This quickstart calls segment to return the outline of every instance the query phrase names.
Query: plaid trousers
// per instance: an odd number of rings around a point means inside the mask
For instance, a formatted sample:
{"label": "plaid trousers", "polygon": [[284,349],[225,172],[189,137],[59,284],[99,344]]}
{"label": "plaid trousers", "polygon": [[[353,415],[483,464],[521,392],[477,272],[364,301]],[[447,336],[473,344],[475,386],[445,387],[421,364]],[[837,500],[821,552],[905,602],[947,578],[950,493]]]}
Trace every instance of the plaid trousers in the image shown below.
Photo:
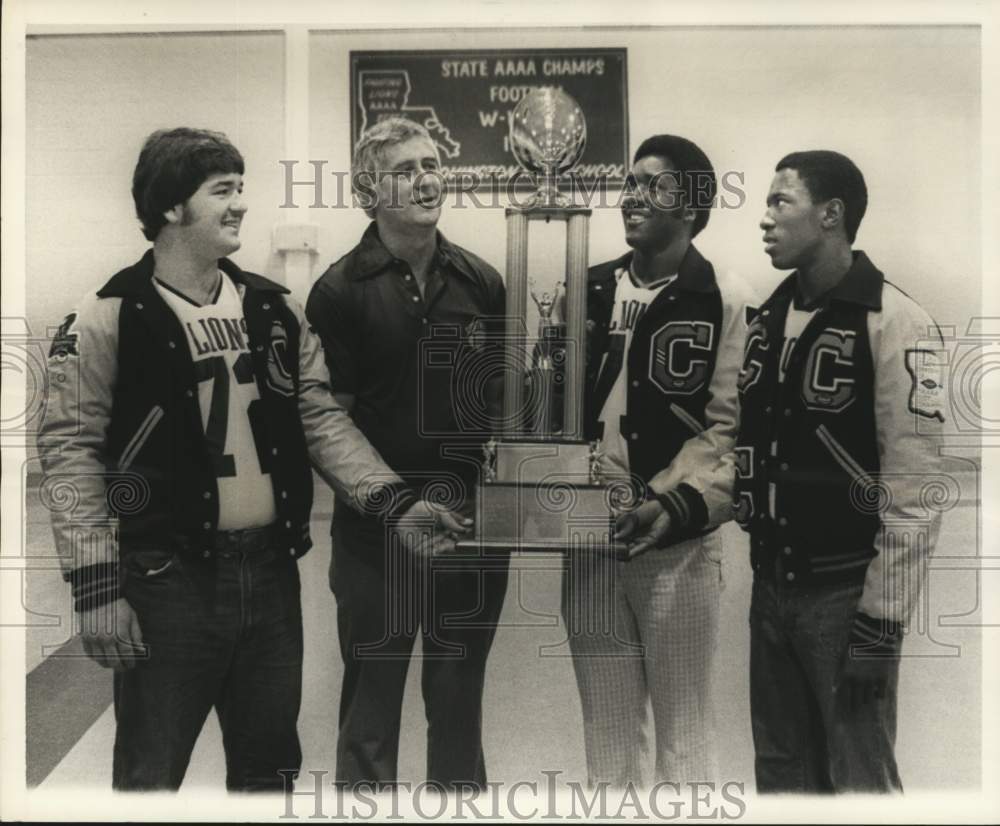
{"label": "plaid trousers", "polygon": [[588,781],[592,786],[605,781],[615,786],[647,784],[644,776],[648,753],[645,731],[648,703],[652,709],[656,755],[654,783],[715,780],[714,726],[710,686],[712,659],[717,645],[721,589],[721,537],[715,532],[661,549],[654,549],[628,563],[594,555],[572,557],[563,581],[563,610],[583,712]]}

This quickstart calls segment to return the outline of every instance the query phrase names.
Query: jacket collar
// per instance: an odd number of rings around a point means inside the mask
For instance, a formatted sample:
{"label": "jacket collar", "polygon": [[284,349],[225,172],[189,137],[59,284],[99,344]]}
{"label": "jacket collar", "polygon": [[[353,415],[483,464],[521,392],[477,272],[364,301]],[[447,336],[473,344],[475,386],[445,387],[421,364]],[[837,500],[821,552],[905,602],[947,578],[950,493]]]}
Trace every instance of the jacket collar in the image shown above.
{"label": "jacket collar", "polygon": [[[115,274],[98,292],[99,297],[127,297],[143,295],[150,286],[155,266],[154,251],[150,247],[139,261]],[[289,290],[273,281],[256,274],[244,271],[226,257],[218,261],[219,268],[238,284],[242,284],[251,289],[288,294]]]}
{"label": "jacket collar", "polygon": [[[362,236],[355,253],[355,266],[350,276],[354,280],[360,280],[374,276],[382,272],[398,261],[386,247],[379,236],[376,222],[372,221]],[[447,265],[467,278],[476,281],[476,275],[465,258],[458,252],[457,248],[438,231],[437,236],[437,262],[443,266]]]}
{"label": "jacket collar", "polygon": [[[692,243],[688,248],[679,266],[677,279],[674,285],[676,289],[702,293],[718,293],[719,289],[712,264],[703,257]],[[630,251],[624,255],[602,267],[591,270],[589,281],[600,281],[611,278],[618,269],[630,267],[634,252]]]}
{"label": "jacket collar", "polygon": [[[853,260],[852,265],[842,279],[817,302],[817,307],[824,307],[832,301],[836,301],[856,304],[879,312],[882,308],[882,289],[885,278],[883,273],[877,269],[865,253],[861,250],[852,252]],[[794,301],[797,290],[797,279],[798,275],[797,271],[786,278],[775,291],[775,296],[786,298],[790,301]]]}
{"label": "jacket collar", "polygon": [[705,293],[718,293],[719,289],[712,264],[703,257],[692,243],[681,262],[678,272],[677,287],[686,291]]}

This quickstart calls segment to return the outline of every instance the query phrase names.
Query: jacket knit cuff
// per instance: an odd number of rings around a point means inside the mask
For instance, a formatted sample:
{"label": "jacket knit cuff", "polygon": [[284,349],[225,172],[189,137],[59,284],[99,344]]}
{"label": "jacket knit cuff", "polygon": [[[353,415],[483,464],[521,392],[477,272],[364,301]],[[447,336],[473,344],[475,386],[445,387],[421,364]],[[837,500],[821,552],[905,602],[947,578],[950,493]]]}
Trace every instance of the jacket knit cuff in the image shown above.
{"label": "jacket knit cuff", "polygon": [[116,562],[103,562],[76,569],[70,575],[74,607],[77,612],[83,612],[116,600],[119,596],[118,566]]}
{"label": "jacket knit cuff", "polygon": [[384,521],[400,517],[418,501],[416,493],[402,481],[382,485],[372,491],[368,498],[368,506],[365,511],[375,514]]}
{"label": "jacket knit cuff", "polygon": [[857,612],[854,617],[849,641],[851,652],[866,656],[875,656],[894,657],[899,656],[902,644],[902,626],[900,622],[881,618],[874,618],[862,612]]}
{"label": "jacket knit cuff", "polygon": [[676,488],[665,493],[654,493],[654,497],[664,508],[671,520],[671,534],[696,532],[701,529],[707,524],[708,516],[707,507],[702,496],[693,487],[683,482]]}

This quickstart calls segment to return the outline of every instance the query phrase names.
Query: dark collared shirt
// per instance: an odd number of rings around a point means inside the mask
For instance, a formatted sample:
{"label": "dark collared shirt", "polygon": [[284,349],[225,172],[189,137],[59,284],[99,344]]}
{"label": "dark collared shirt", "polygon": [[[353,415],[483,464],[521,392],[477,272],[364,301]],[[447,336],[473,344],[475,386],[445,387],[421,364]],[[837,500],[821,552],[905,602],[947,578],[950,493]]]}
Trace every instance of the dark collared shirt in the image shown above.
{"label": "dark collared shirt", "polygon": [[472,369],[484,359],[494,335],[493,320],[503,319],[505,296],[499,273],[486,262],[438,234],[438,246],[422,297],[409,264],[392,256],[380,239],[374,222],[355,248],[334,264],[315,282],[306,306],[306,317],[323,342],[334,392],[355,395],[354,421],[390,466],[418,490],[435,481],[460,479],[469,496],[477,473],[481,444],[490,434],[489,410],[486,406],[485,380],[502,378],[499,371]]}

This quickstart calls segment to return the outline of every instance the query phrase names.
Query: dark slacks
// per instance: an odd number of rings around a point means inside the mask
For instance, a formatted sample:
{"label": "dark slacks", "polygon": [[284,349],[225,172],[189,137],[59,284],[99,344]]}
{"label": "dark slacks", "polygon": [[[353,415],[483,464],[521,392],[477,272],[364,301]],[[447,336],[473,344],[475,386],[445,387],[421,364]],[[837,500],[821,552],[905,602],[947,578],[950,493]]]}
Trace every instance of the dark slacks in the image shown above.
{"label": "dark slacks", "polygon": [[261,543],[259,536],[252,542],[232,541],[212,563],[169,550],[146,550],[126,554],[122,561],[123,595],[137,613],[149,656],[129,671],[115,673],[114,695],[117,724],[113,765],[113,787],[122,790],[177,789],[183,780],[193,748],[210,710],[215,707],[222,730],[227,770],[227,788],[234,790],[283,790],[282,770],[297,772],[302,759],[296,725],[301,699],[302,631],[299,576],[295,560]]}
{"label": "dark slacks", "polygon": [[850,631],[862,588],[861,583],[795,588],[757,576],[753,585],[750,618],[751,640],[751,716],[755,753],[755,772],[758,791],[810,793],[837,792],[885,792],[901,789],[894,752],[897,704],[898,660],[894,661],[886,695],[852,712],[834,693],[844,665]]}
{"label": "dark slacks", "polygon": [[372,783],[383,786],[396,782],[401,710],[406,677],[417,633],[422,637],[422,689],[427,725],[427,778],[446,787],[467,783],[483,786],[487,782],[481,731],[484,674],[507,587],[509,558],[444,555],[422,564],[415,556],[391,545],[381,525],[335,518],[333,529],[333,561],[330,584],[336,597],[339,639],[344,668],[339,720],[336,779],[345,784]]}

